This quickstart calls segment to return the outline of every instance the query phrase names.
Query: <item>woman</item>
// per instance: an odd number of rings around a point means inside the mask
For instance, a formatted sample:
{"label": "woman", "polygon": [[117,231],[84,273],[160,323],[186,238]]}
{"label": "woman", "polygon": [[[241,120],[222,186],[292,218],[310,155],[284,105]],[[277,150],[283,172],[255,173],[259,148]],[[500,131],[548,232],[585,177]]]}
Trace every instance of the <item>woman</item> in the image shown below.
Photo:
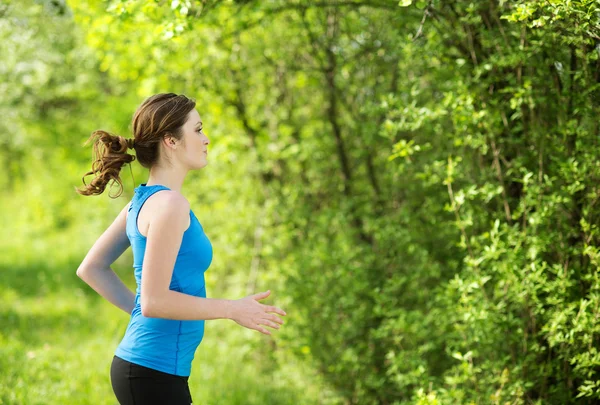
{"label": "woman", "polygon": [[[186,198],[180,193],[187,171],[201,169],[207,165],[207,147],[209,141],[202,128],[202,122],[193,101],[185,96],[170,93],[155,95],[145,100],[137,110],[132,121],[133,139],[127,139],[99,130],[92,133],[88,142],[93,139],[95,157],[91,171],[84,176],[95,174],[93,181],[77,192],[83,195],[101,195],[110,180],[122,185],[119,175],[122,166],[136,159],[150,171],[148,181],[135,188],[133,198],[93,246],[77,270],[77,275],[109,301],[131,315],[125,334],[114,355],[110,370],[111,384],[120,405],[153,404],[188,405],[192,403],[188,382],[195,351],[204,336],[204,320],[230,318],[242,326],[270,335],[270,331],[261,325],[279,329],[283,319],[274,314],[287,315],[282,309],[257,302],[269,296],[270,290],[237,300],[206,298],[204,273],[212,262],[212,246]],[[109,267],[131,244],[137,288],[134,295]],[[136,157],[127,153],[128,148],[134,148]]]}

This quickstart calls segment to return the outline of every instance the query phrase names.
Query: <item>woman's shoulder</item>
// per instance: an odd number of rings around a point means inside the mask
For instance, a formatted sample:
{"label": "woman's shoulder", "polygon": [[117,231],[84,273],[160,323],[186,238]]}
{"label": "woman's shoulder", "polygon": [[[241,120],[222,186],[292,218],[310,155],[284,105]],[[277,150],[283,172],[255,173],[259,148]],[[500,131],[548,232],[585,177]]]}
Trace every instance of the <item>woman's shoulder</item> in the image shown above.
{"label": "woman's shoulder", "polygon": [[139,214],[138,222],[137,226],[142,236],[147,237],[149,228],[151,224],[161,230],[160,232],[167,231],[170,229],[180,227],[185,230],[189,226],[190,216],[190,205],[187,199],[183,195],[178,192],[170,190],[162,190],[151,195],[143,205]]}
{"label": "woman's shoulder", "polygon": [[156,192],[149,198],[147,202],[150,203],[157,212],[165,213],[180,212],[185,212],[187,216],[190,209],[190,204],[186,197],[174,190],[161,190],[160,192]]}

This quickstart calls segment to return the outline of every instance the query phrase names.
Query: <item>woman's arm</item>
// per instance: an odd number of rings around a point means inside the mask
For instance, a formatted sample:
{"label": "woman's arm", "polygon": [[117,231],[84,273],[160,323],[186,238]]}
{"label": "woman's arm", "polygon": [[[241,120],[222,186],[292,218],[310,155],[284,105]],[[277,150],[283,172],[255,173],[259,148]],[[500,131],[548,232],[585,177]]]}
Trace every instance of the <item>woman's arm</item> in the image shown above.
{"label": "woman's arm", "polygon": [[224,299],[198,297],[171,290],[166,290],[161,295],[152,297],[148,299],[142,299],[141,309],[144,316],[149,317],[182,320],[202,320],[225,319],[231,319],[234,305],[232,300]]}
{"label": "woman's arm", "polygon": [[[189,319],[230,319],[231,301],[224,299],[201,298],[170,290],[161,297],[167,302],[163,303],[155,301],[156,311],[148,313],[146,306],[142,306],[142,315],[149,317],[155,317],[184,320]],[[78,276],[102,296],[119,308],[131,315],[134,308],[135,295],[121,280],[110,267],[103,269],[93,269],[89,268],[84,271],[77,271]]]}
{"label": "woman's arm", "polygon": [[122,281],[110,267],[102,269],[88,268],[84,270],[80,268],[76,274],[102,296],[110,302],[130,315],[134,309],[135,295]]}
{"label": "woman's arm", "polygon": [[113,222],[94,244],[78,268],[76,274],[96,291],[110,302],[130,315],[134,307],[135,294],[123,283],[111,268],[112,263],[131,245],[125,231],[126,225],[126,218],[129,205],[128,203],[122,210]]}
{"label": "woman's arm", "polygon": [[[135,294],[122,281],[112,269],[110,265],[119,258],[130,245],[126,232],[126,220],[129,203],[122,210],[114,221],[93,245],[77,270],[76,274],[92,288],[111,303],[129,314],[133,311],[135,304]],[[168,290],[169,283],[166,283],[167,289],[159,297],[150,294],[143,294],[152,296],[152,309],[157,308],[156,314],[151,315],[147,314],[145,302],[142,298],[142,311],[144,316],[162,317],[174,319],[213,319],[229,317],[230,300],[195,297],[190,295]],[[152,235],[148,235],[149,239],[155,242],[153,246],[150,242],[147,246],[144,268],[148,267],[146,263],[153,264],[153,257],[160,256],[166,253],[167,249],[166,243],[161,240],[156,241],[154,237],[158,224],[153,223],[153,230]],[[169,281],[184,230],[181,226],[174,231],[182,233],[178,239],[172,235],[170,226],[165,235],[170,241],[170,246],[174,253],[169,275]],[[167,212],[173,214],[173,208],[179,213],[179,217],[187,221],[190,207],[186,200],[181,197],[178,202],[183,203],[183,207],[173,207]],[[152,274],[143,278],[153,280],[155,271],[151,270]],[[159,245],[166,245],[161,247],[155,247],[157,241]],[[168,304],[162,304],[163,298]]]}
{"label": "woman's arm", "polygon": [[174,291],[169,289],[173,271],[184,233],[189,224],[190,205],[186,199],[175,191],[163,191],[156,196],[156,214],[152,216],[148,229],[145,254],[142,269],[141,290],[140,294],[142,314],[147,317],[164,318],[179,320],[190,320],[231,319],[243,326],[254,329],[266,334],[271,334],[259,324],[278,328],[283,322],[280,318],[266,312],[277,312],[285,316],[285,311],[272,306],[261,304],[256,300],[266,298],[268,294],[257,294],[237,300],[216,299],[197,297]]}
{"label": "woman's arm", "polygon": [[154,198],[156,202],[154,214],[151,218],[147,232],[146,247],[142,269],[140,299],[142,315],[147,317],[164,318],[179,320],[203,320],[225,318],[229,318],[229,300],[197,297],[169,289],[176,260],[186,228],[190,226],[189,219],[190,206],[188,201],[179,193],[172,191],[159,192]]}

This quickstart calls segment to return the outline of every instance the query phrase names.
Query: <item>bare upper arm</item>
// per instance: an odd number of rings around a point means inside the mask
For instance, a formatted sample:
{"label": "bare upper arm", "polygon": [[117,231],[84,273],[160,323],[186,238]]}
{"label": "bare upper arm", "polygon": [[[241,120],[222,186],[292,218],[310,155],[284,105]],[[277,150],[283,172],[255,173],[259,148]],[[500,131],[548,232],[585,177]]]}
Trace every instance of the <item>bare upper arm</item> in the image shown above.
{"label": "bare upper arm", "polygon": [[126,232],[126,217],[129,205],[129,202],[121,211],[113,222],[97,240],[91,248],[80,265],[77,271],[79,273],[84,270],[90,268],[104,268],[108,267],[117,260],[130,245]]}
{"label": "bare upper arm", "polygon": [[155,196],[153,215],[149,223],[147,234],[146,247],[142,269],[141,294],[141,305],[144,316],[149,316],[148,304],[152,305],[152,302],[169,288],[175,263],[181,244],[185,230],[189,226],[190,204],[181,194],[173,191],[163,191]]}

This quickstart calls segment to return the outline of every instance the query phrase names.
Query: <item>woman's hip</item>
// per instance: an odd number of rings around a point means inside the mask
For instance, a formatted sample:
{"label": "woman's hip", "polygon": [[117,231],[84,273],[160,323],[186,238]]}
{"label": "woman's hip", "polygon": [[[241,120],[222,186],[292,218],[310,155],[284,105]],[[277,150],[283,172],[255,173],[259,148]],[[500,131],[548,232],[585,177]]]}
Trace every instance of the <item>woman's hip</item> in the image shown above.
{"label": "woman's hip", "polygon": [[166,373],[130,362],[115,355],[112,361],[110,371],[111,384],[114,392],[118,400],[121,405],[160,405],[164,404],[181,405],[188,405],[192,404],[192,399],[188,384],[188,377],[174,375]]}

